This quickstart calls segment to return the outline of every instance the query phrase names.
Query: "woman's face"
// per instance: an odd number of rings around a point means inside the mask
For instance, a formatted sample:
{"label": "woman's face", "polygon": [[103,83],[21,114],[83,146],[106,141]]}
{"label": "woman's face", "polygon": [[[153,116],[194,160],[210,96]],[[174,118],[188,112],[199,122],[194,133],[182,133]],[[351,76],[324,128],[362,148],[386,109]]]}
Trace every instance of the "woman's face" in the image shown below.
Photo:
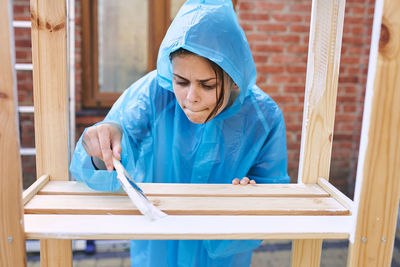
{"label": "woman's face", "polygon": [[[197,55],[185,54],[174,57],[172,61],[173,71],[173,89],[180,107],[181,107],[190,121],[197,124],[204,123],[217,104],[217,95],[219,95],[221,88],[221,77],[216,78],[216,74],[206,59]],[[231,81],[223,76],[225,88],[224,93],[224,101],[222,105],[214,116],[218,115],[227,105],[231,91]]]}

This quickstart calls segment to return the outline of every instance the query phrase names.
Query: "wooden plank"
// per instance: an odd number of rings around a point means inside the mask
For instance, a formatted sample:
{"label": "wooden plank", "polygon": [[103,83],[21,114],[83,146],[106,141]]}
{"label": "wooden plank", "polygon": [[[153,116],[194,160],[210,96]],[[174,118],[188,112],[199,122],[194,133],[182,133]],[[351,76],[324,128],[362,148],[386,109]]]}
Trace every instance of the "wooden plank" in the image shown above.
{"label": "wooden plank", "polygon": [[[148,197],[153,204],[168,214],[203,215],[307,215],[346,215],[350,212],[332,198],[296,198],[236,197],[219,197],[217,200],[213,197]],[[134,205],[127,196],[95,196],[73,195],[36,195],[25,207],[25,214],[39,213],[46,214],[140,214]]]}
{"label": "wooden plank", "polygon": [[11,25],[12,15],[12,5],[10,0],[0,0],[0,60],[0,148],[0,187],[2,191],[0,195],[0,266],[25,266],[26,262],[24,238],[23,212],[21,195],[22,189],[22,180],[21,161],[19,153],[19,147],[16,106],[16,77],[14,67],[15,59],[13,47],[14,43],[13,30]]}
{"label": "wooden plank", "polygon": [[[151,222],[141,215],[40,215],[26,214],[25,219],[26,238],[30,239],[47,238],[74,239],[152,239],[289,239],[306,238],[347,239],[349,230],[351,226],[351,216],[220,216],[209,216],[205,215],[199,216],[171,215],[159,220]],[[250,227],[238,227],[238,225],[246,225]]]}
{"label": "wooden plank", "polygon": [[354,202],[345,195],[331,184],[326,179],[320,178],[318,181],[318,185],[322,188],[327,192],[336,200],[346,208],[350,210],[351,213],[354,207]]}
{"label": "wooden plank", "polygon": [[[40,257],[41,259],[41,266],[45,265],[50,266],[68,267],[72,266],[72,257],[67,256],[67,257],[61,256],[70,250],[72,251],[72,244],[71,240],[49,239],[43,239],[40,241],[41,251]],[[41,246],[45,246],[46,248],[44,251]],[[63,250],[67,248],[67,251]]]}
{"label": "wooden plank", "polygon": [[66,12],[64,0],[31,0],[32,36],[33,83],[34,87],[35,138],[35,143],[37,155],[36,162],[37,176],[39,177],[45,174],[49,174],[52,180],[56,178],[63,180],[68,180],[68,119],[67,121],[68,107],[67,102],[68,98],[66,82]]}
{"label": "wooden plank", "polygon": [[[307,242],[293,242],[293,248],[292,256],[291,260],[293,265],[304,267],[315,266],[319,266],[320,264],[321,255],[322,239],[313,239],[311,240],[307,240]],[[311,258],[309,254],[310,250],[311,251],[315,252],[314,253]]]}
{"label": "wooden plank", "polygon": [[[63,180],[68,180],[68,105],[66,61],[66,0],[30,0],[32,48],[34,99],[35,121],[35,137],[37,178],[48,173],[53,180],[56,176]],[[72,266],[72,248],[71,241],[61,240],[41,241],[41,266]]]}
{"label": "wooden plank", "polygon": [[354,232],[351,237],[349,249],[348,266],[390,266],[394,243],[400,191],[400,173],[398,169],[400,165],[400,141],[399,137],[400,129],[400,35],[400,1],[386,0],[377,2],[375,11],[366,95],[365,99],[364,112],[360,145],[360,153],[357,170],[357,178],[355,196],[355,202],[358,207],[358,211],[355,215]]}
{"label": "wooden plank", "polygon": [[[303,117],[302,134],[300,154],[299,173],[298,182],[309,183],[317,183],[319,176],[328,179],[329,175],[335,112],[340,58],[342,38],[345,4],[345,0],[313,0],[311,16],[308,59],[307,67],[306,90]],[[304,266],[310,263],[314,263],[310,266],[318,266],[322,248],[315,245],[320,241],[306,241],[296,240],[293,249],[293,257],[292,266]],[[303,246],[311,249],[303,252],[308,254],[301,257],[295,257],[299,252],[295,251]]]}
{"label": "wooden plank", "polygon": [[[227,184],[178,184],[156,183],[137,183],[147,196],[212,196],[216,197],[227,196],[252,196],[257,197],[261,196],[268,197],[327,197],[330,195],[319,187],[321,186],[313,184],[264,184],[248,185],[244,186]],[[111,194],[122,195],[126,195],[126,193],[112,193],[97,191],[91,189],[81,182],[69,181],[50,181],[44,188],[40,190],[39,194],[50,194],[54,195],[58,194],[79,195],[107,195]]]}
{"label": "wooden plank", "polygon": [[49,175],[43,175],[43,176],[37,179],[28,189],[23,192],[23,205],[24,205],[30,201],[46,184],[50,179]]}

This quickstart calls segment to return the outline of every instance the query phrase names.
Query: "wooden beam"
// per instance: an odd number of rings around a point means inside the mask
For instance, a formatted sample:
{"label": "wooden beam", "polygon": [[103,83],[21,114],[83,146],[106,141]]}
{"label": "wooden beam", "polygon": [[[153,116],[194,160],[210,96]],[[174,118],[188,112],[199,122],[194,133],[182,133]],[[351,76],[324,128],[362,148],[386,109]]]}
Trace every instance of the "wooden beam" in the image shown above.
{"label": "wooden beam", "polygon": [[46,184],[50,179],[51,178],[47,175],[43,175],[43,176],[36,180],[28,189],[23,192],[23,205],[27,204]]}
{"label": "wooden beam", "polygon": [[35,132],[36,160],[37,178],[45,174],[49,174],[52,179],[68,180],[68,122],[67,118],[68,112],[67,100],[68,102],[66,71],[66,8],[65,0],[31,0],[32,36],[32,49],[35,117]]}
{"label": "wooden beam", "polygon": [[[147,196],[181,196],[179,197],[189,196],[222,197],[227,196],[244,197],[248,196],[257,197],[328,197],[329,195],[326,191],[322,190],[320,186],[315,184],[259,184],[242,186],[238,185],[224,184],[188,184],[154,183],[137,183]],[[126,193],[105,192],[92,190],[84,182],[66,181],[49,181],[37,194],[48,194],[55,195],[59,194],[70,195],[126,195]]]}
{"label": "wooden beam", "polygon": [[399,203],[400,185],[400,173],[398,169],[400,165],[400,89],[400,2],[395,0],[377,1],[375,11],[367,86],[364,109],[364,114],[360,145],[360,152],[358,164],[355,197],[355,202],[358,207],[358,212],[355,216],[354,233],[350,240],[348,266],[390,266],[393,249]]}
{"label": "wooden beam", "polygon": [[[348,215],[349,211],[333,198],[329,197],[321,198],[291,198],[261,197],[206,197],[202,196],[198,197],[172,197],[149,197],[149,200],[156,206],[168,214],[181,215]],[[25,214],[141,214],[127,196],[123,196],[113,195],[109,196],[85,195],[36,195],[25,207]]]}
{"label": "wooden beam", "polygon": [[[342,38],[345,4],[345,0],[313,0],[311,16],[308,59],[307,70],[306,89],[303,118],[298,183],[317,183],[320,176],[328,180],[329,174],[335,114],[340,57]],[[319,240],[298,240],[294,242],[293,249],[292,266],[319,266],[322,242]],[[296,251],[302,248],[309,248],[306,250]],[[297,257],[300,253],[303,257]]]}
{"label": "wooden beam", "polygon": [[16,77],[14,67],[15,60],[14,42],[12,24],[12,5],[10,0],[0,0],[0,34],[1,38],[0,45],[0,123],[0,186],[1,190],[0,199],[0,266],[26,266],[26,261],[24,235],[23,215],[22,200],[21,196],[22,190],[22,180],[21,161],[19,151],[19,136],[17,128],[17,120],[16,105],[17,101],[16,86]]}
{"label": "wooden beam", "polygon": [[[324,238],[329,239],[347,239],[349,230],[351,226],[351,216],[232,216],[216,215],[212,216],[204,215],[200,216],[170,215],[162,219],[150,222],[144,215],[47,215],[25,214],[26,238],[31,239],[46,238],[77,239],[202,239],[301,239],[309,238],[316,239]],[[238,227],[238,225],[251,225],[251,227]]]}
{"label": "wooden beam", "polygon": [[[63,180],[68,180],[68,105],[66,61],[66,0],[30,0],[30,6],[32,27],[31,31],[32,39],[33,80],[34,90],[35,122],[36,169],[38,178],[46,173],[53,179],[57,177]],[[41,266],[72,266],[72,244],[70,240],[41,240]]]}

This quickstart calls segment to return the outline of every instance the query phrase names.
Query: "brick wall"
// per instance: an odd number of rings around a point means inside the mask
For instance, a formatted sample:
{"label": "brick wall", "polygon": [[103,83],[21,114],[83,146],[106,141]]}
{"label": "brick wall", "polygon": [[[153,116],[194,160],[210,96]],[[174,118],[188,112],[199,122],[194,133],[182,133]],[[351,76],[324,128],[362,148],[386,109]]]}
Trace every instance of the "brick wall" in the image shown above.
{"label": "brick wall", "polygon": [[[238,0],[237,10],[239,21],[243,28],[249,41],[256,64],[258,75],[257,84],[275,100],[283,110],[287,129],[288,159],[289,174],[296,182],[299,155],[308,44],[308,37],[311,8],[311,0],[287,0],[283,1],[275,0]],[[335,127],[331,168],[331,181],[349,195],[352,195],[358,151],[368,59],[370,36],[373,12],[373,0],[347,0],[344,28]],[[77,139],[82,132],[84,128],[102,119],[102,114],[82,112],[81,101],[81,47],[80,2],[76,1],[76,63]],[[17,62],[31,62],[30,43],[30,31],[25,29],[19,29],[15,31]],[[30,72],[18,72],[19,104],[31,105],[32,101],[32,76]],[[21,119],[21,142],[30,147],[33,143],[33,124],[31,116],[25,114]],[[15,19],[29,20],[29,0],[14,0],[14,13]],[[35,177],[34,170],[34,157],[25,156],[23,160],[24,174],[27,185]]]}

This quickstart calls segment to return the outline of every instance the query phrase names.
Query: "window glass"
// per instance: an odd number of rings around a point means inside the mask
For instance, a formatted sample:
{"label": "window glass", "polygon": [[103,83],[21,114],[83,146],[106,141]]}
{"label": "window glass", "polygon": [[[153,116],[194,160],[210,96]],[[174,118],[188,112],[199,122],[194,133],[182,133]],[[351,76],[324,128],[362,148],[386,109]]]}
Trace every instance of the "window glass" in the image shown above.
{"label": "window glass", "polygon": [[116,92],[120,92],[127,88],[129,85],[147,73],[148,59],[148,1],[140,0],[120,0],[116,1],[98,0],[98,80],[99,92],[103,93]]}

